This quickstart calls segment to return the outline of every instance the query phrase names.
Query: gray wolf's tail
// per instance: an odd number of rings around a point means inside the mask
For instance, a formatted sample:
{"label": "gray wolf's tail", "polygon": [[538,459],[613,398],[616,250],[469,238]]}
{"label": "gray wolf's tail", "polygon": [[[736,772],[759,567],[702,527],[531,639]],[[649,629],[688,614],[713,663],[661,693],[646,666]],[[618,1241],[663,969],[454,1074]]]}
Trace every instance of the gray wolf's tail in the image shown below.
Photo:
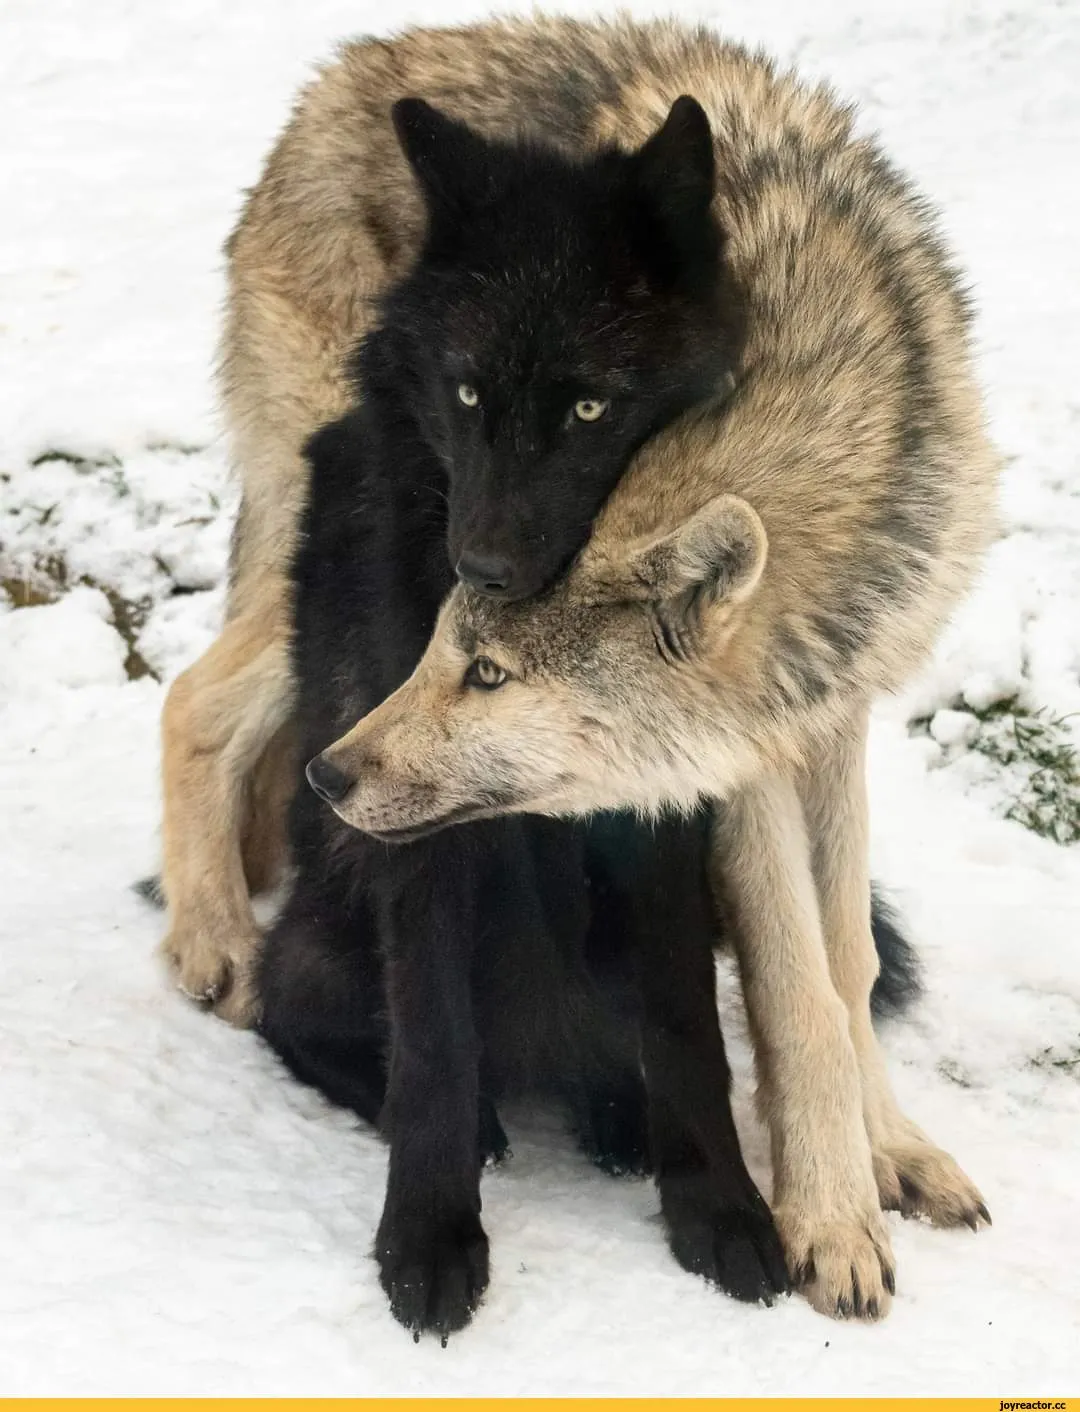
{"label": "gray wolf's tail", "polygon": [[902,1014],[922,993],[922,969],[918,954],[900,930],[897,916],[875,887],[872,891],[871,910],[872,933],[880,964],[880,969],[871,994],[871,1009],[875,1017],[881,1018]]}
{"label": "gray wolf's tail", "polygon": [[153,906],[162,909],[166,906],[166,900],[161,878],[157,875],[151,875],[132,884],[132,890],[138,895]]}

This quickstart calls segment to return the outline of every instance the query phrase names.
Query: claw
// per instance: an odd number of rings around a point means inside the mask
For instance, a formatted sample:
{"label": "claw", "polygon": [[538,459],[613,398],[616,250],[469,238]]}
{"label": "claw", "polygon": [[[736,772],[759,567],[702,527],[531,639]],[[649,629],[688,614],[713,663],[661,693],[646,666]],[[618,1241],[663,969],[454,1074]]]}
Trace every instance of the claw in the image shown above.
{"label": "claw", "polygon": [[177,982],[177,989],[192,1002],[202,1005],[210,1005],[216,1002],[220,994],[218,986],[212,986],[200,994],[189,989],[181,982]]}

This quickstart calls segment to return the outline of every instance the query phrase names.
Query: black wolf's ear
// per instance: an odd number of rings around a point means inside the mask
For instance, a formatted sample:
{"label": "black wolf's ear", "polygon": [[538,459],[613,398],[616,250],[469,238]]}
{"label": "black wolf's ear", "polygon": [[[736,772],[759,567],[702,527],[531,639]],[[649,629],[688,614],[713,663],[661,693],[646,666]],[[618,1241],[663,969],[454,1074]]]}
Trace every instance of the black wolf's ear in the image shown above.
{"label": "black wolf's ear", "polygon": [[625,582],[634,588],[633,596],[664,602],[684,598],[705,606],[733,606],[749,598],[759,583],[767,555],[767,536],[759,516],[744,499],[726,493],[716,497],[674,531],[631,550],[624,561]]}
{"label": "black wolf's ear", "polygon": [[450,118],[420,98],[404,98],[393,104],[391,115],[398,141],[418,180],[431,218],[457,218],[465,213],[483,184],[487,147],[483,139],[465,124]]}
{"label": "black wolf's ear", "polygon": [[676,258],[695,265],[716,257],[719,249],[719,234],[710,211],[715,188],[715,159],[711,128],[705,111],[693,97],[684,95],[675,101],[664,124],[634,155],[636,186]]}

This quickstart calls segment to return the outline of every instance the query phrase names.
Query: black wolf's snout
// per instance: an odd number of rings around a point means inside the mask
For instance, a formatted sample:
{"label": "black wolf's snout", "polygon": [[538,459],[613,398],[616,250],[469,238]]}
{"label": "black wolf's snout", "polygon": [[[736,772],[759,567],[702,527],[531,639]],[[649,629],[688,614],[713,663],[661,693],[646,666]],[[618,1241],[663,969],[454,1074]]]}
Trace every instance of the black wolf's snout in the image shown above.
{"label": "black wolf's snout", "polygon": [[353,787],[354,780],[327,759],[325,755],[321,754],[315,757],[307,764],[305,772],[307,780],[314,791],[329,804],[336,804],[343,800]]}
{"label": "black wolf's snout", "polygon": [[480,593],[500,597],[507,595],[512,585],[513,567],[509,559],[496,553],[484,553],[466,549],[461,554],[456,567],[457,576],[465,583]]}
{"label": "black wolf's snout", "polygon": [[531,597],[540,592],[557,577],[559,570],[565,559],[545,558],[541,560],[526,552],[504,555],[496,552],[476,551],[466,548],[459,554],[454,568],[459,580],[480,594],[506,602],[517,602]]}

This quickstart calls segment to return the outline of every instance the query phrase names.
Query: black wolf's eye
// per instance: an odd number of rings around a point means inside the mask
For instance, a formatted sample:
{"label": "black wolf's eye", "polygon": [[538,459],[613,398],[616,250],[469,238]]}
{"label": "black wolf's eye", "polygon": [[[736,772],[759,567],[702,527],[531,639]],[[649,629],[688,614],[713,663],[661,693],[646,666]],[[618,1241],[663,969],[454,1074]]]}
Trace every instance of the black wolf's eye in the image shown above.
{"label": "black wolf's eye", "polygon": [[478,406],[480,401],[478,391],[470,385],[465,383],[460,383],[457,388],[457,395],[460,402],[466,407],[470,409],[474,409]]}
{"label": "black wolf's eye", "polygon": [[590,423],[598,421],[608,410],[609,404],[607,400],[587,398],[576,402],[574,408],[574,415],[579,421]]}
{"label": "black wolf's eye", "polygon": [[508,673],[488,657],[480,656],[471,662],[465,673],[464,682],[466,686],[477,687],[484,690],[494,690],[502,686],[508,678]]}

